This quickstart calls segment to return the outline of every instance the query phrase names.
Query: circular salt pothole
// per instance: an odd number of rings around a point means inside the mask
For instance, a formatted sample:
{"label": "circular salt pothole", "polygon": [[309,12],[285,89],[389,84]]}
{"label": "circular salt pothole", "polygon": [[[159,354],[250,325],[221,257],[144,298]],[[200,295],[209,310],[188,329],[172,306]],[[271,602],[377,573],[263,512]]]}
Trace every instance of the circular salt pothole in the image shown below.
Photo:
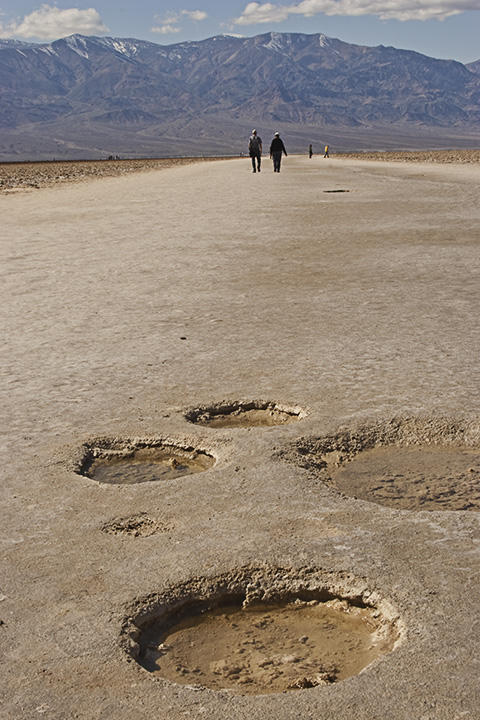
{"label": "circular salt pothole", "polygon": [[84,454],[78,468],[78,473],[102,483],[111,484],[132,484],[173,479],[186,475],[205,471],[215,464],[215,458],[205,451],[191,447],[184,447],[157,440],[118,441],[100,440],[96,443],[86,445]]}
{"label": "circular salt pothole", "polygon": [[306,416],[306,412],[298,407],[288,407],[272,402],[252,401],[248,402],[238,401],[239,402],[221,403],[206,407],[196,408],[187,412],[184,417],[190,422],[201,425],[217,428],[255,427],[282,425],[300,420]]}
{"label": "circular salt pothole", "polygon": [[332,478],[337,489],[344,493],[394,508],[413,510],[480,510],[480,450],[473,450],[469,448],[457,448],[421,446],[419,447],[380,447],[362,452],[349,462],[332,473]]}
{"label": "circular salt pothole", "polygon": [[317,438],[305,438],[297,442],[293,452],[286,452],[286,456],[302,466],[314,470],[323,481],[346,495],[397,509],[410,510],[457,510],[478,511],[480,507],[480,433],[478,423],[440,419],[405,418],[341,432],[336,435]]}
{"label": "circular salt pothole", "polygon": [[215,690],[228,689],[238,694],[254,695],[290,691],[335,683],[358,673],[376,659],[392,650],[401,637],[401,622],[391,606],[364,589],[352,588],[350,593],[343,582],[338,586],[317,570],[267,569],[242,568],[212,580],[198,579],[146,600],[143,607],[125,622],[122,636],[125,650],[148,672],[176,683],[207,687]]}

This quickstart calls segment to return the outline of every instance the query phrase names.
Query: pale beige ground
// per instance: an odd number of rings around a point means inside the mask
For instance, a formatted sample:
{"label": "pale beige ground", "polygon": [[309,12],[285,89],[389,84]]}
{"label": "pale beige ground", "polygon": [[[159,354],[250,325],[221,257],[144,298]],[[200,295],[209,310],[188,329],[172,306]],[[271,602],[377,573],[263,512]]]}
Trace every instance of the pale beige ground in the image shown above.
{"label": "pale beige ground", "polygon": [[[303,436],[320,437],[362,423],[388,421],[394,416],[424,417],[433,434],[449,418],[452,439],[479,445],[479,272],[480,170],[479,165],[384,163],[287,157],[278,176],[265,160],[262,174],[251,175],[248,159],[202,164],[2,196],[2,368],[3,455],[0,605],[0,717],[17,720],[37,718],[169,719],[189,718],[283,720],[478,720],[479,584],[478,512],[409,512],[342,496],[304,468],[283,460],[279,452]],[[135,605],[178,584],[262,565],[319,570],[347,588],[357,583],[395,608],[405,628],[400,645],[384,659],[342,682],[292,693],[244,697],[155,680],[126,656],[120,641],[122,624]],[[83,443],[100,436],[162,439],[212,452],[218,460],[210,470],[169,481],[126,485],[103,485],[73,472]],[[188,423],[186,409],[253,398],[308,410],[306,418],[283,426],[217,429]],[[143,521],[153,534],[128,530]]]}

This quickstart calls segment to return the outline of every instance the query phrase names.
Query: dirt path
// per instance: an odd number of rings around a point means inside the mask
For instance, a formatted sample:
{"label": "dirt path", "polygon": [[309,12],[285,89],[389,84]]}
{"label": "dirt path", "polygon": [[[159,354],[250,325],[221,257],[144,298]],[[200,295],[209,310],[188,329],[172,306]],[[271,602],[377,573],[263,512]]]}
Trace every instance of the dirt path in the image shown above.
{"label": "dirt path", "polygon": [[[288,157],[277,175],[266,160],[261,174],[251,174],[248,159],[202,164],[2,196],[2,368],[2,521],[0,587],[1,718],[159,718],[367,720],[459,720],[478,716],[478,512],[403,511],[339,494],[306,467],[283,460],[280,453],[301,438],[333,437],[354,427],[376,427],[375,442],[480,446],[479,291],[480,168],[476,165],[404,164]],[[398,648],[360,674],[338,683],[282,694],[242,696],[156,681],[125,652],[120,632],[129,615],[157,599],[207,586],[211,578],[250,568],[286,568],[286,577],[298,569],[302,591],[309,585],[307,567],[320,571],[333,595],[389,603],[405,630]],[[98,483],[77,471],[90,448],[147,447],[152,440],[210,453],[217,461],[209,470],[164,481],[133,484]],[[296,409],[299,421],[267,427],[211,427],[187,421],[186,411],[242,401]]]}

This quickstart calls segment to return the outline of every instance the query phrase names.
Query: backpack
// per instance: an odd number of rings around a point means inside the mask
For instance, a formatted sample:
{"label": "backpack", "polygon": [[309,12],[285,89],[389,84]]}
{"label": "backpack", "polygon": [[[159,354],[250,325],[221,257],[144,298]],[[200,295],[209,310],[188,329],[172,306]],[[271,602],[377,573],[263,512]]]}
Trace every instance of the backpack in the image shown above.
{"label": "backpack", "polygon": [[250,152],[257,153],[259,152],[260,146],[260,138],[256,135],[252,135],[249,140],[249,144],[248,148]]}

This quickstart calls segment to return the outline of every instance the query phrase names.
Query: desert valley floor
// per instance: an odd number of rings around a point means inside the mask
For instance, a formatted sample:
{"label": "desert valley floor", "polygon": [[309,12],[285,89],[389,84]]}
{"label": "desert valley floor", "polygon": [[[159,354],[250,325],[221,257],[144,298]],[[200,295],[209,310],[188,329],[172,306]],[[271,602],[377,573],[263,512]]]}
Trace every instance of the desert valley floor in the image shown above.
{"label": "desert valley floor", "polygon": [[290,156],[276,175],[265,158],[261,174],[252,175],[248,159],[177,165],[157,170],[20,191],[14,188],[0,196],[2,219],[2,455],[0,563],[0,717],[10,720],[87,718],[107,720],[204,718],[218,720],[479,720],[479,648],[480,371],[480,164],[473,163],[398,162]]}

